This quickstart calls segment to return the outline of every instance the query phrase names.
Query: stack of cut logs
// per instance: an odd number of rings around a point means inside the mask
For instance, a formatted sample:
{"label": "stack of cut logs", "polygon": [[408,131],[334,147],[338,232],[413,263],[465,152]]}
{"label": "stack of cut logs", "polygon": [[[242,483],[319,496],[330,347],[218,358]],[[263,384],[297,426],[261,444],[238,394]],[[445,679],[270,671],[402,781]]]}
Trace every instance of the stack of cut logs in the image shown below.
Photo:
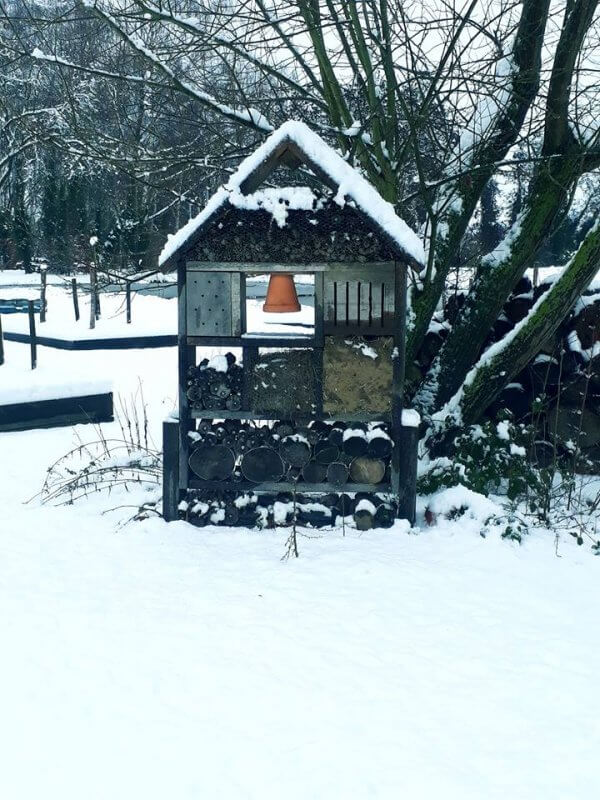
{"label": "stack of cut logs", "polygon": [[[353,517],[357,527],[364,529],[391,525],[394,518],[393,505],[374,492],[379,484],[383,492],[389,483],[392,441],[384,425],[315,421],[304,427],[287,421],[267,424],[228,419],[216,422],[201,420],[196,431],[189,433],[191,440],[190,470],[201,480],[214,482],[208,488],[190,492],[183,516],[197,525],[216,524],[270,527],[290,523],[294,518],[297,523],[317,527],[334,525],[338,517]],[[295,492],[283,491],[274,495],[243,493],[248,484],[276,483],[280,481],[293,484]],[[357,492],[353,497],[339,493],[348,483],[374,487],[371,491]],[[309,497],[301,492],[312,492]]]}
{"label": "stack of cut logs", "polygon": [[392,441],[383,424],[362,425],[314,421],[307,428],[284,422],[278,422],[273,425],[251,423],[234,420],[213,423],[203,419],[198,426],[198,430],[190,434],[193,443],[189,467],[200,479],[214,481],[247,481],[258,484],[285,480],[300,484],[314,484],[333,489],[343,486],[347,483],[373,485],[389,482]]}
{"label": "stack of cut logs", "polygon": [[192,408],[211,410],[215,409],[240,410],[242,403],[241,396],[243,376],[243,371],[241,365],[237,364],[235,354],[228,353],[224,356],[216,357],[211,360],[203,359],[198,366],[189,367],[187,387],[187,397]]}
{"label": "stack of cut logs", "polygon": [[258,495],[252,492],[235,493],[231,491],[218,492],[206,490],[190,490],[186,501],[180,505],[180,517],[199,527],[214,525],[267,528],[291,525],[294,521],[299,527],[324,528],[340,527],[344,524],[352,524],[360,530],[392,527],[395,517],[395,506],[390,497],[382,493],[357,492],[354,496],[341,493],[329,493],[317,496],[300,493],[285,492]]}

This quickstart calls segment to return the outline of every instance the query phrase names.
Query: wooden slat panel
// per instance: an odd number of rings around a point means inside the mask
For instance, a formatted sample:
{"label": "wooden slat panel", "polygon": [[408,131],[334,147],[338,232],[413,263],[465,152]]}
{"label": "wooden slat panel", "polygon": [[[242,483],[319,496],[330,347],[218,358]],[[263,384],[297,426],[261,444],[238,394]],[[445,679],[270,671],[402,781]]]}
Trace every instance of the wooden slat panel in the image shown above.
{"label": "wooden slat panel", "polygon": [[324,285],[324,319],[328,322],[335,322],[336,318],[335,307],[335,283],[326,275]]}
{"label": "wooden slat panel", "polygon": [[359,323],[361,327],[369,328],[370,322],[370,283],[366,281],[360,281],[358,285],[359,287]]}
{"label": "wooden slat panel", "polygon": [[345,280],[378,281],[394,282],[394,270],[393,265],[383,263],[376,267],[367,264],[357,265],[349,265],[341,268],[331,264],[327,270],[327,277],[333,280]]}
{"label": "wooden slat panel", "polygon": [[347,314],[347,320],[349,325],[358,325],[358,281],[346,281],[347,291],[348,305]]}
{"label": "wooden slat panel", "polygon": [[347,281],[336,281],[336,307],[337,311],[336,318],[336,327],[340,325],[346,324],[347,316]]}
{"label": "wooden slat panel", "polygon": [[382,328],[382,283],[373,281],[371,284],[371,313],[372,327],[377,328]]}

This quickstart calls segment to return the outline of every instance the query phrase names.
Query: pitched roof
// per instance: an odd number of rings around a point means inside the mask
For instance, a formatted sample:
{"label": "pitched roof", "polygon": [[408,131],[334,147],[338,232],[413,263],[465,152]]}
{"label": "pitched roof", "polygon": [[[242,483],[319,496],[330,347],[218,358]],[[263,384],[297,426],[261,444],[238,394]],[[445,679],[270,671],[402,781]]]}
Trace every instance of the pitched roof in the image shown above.
{"label": "pitched roof", "polygon": [[223,207],[232,199],[235,205],[237,196],[251,194],[282,162],[292,167],[304,163],[328,186],[336,191],[335,200],[343,206],[348,197],[395,246],[410,261],[421,266],[425,260],[423,245],[420,238],[396,213],[392,204],[382,198],[375,188],[303,122],[289,120],[272,133],[261,146],[243,161],[225,185],[221,186],[209,200],[204,208],[175,234],[169,237],[159,257],[159,266],[163,267],[200,232],[203,226]]}

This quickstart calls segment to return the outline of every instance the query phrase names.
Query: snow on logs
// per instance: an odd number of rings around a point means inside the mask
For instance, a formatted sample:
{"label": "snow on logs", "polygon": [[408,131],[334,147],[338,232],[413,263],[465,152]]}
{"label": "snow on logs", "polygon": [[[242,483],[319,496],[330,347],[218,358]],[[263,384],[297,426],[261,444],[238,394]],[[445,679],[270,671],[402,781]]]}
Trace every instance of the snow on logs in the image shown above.
{"label": "snow on logs", "polygon": [[353,523],[360,531],[375,528],[389,528],[395,523],[395,506],[385,494],[358,492],[353,496],[334,492],[319,496],[317,501],[313,495],[283,491],[278,493],[258,495],[250,491],[241,493],[221,492],[217,495],[211,490],[189,490],[187,499],[179,505],[179,517],[198,527],[220,524],[230,526],[269,528],[291,525],[295,522],[298,526],[324,528]]}
{"label": "snow on logs", "polygon": [[242,408],[241,396],[243,377],[243,371],[241,366],[237,364],[235,355],[230,352],[225,355],[219,355],[209,359],[203,359],[198,366],[191,366],[188,371],[187,396],[191,407],[196,409],[219,410],[217,409],[238,410]]}

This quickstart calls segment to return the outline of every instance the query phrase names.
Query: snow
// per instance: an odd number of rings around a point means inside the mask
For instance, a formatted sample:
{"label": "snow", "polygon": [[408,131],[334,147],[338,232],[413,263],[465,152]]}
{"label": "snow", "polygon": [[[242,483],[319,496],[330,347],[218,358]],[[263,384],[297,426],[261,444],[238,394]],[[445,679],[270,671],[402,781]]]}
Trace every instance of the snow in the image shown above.
{"label": "snow", "polygon": [[346,428],[343,433],[342,441],[345,442],[351,438],[362,438],[367,439],[367,433],[363,430],[359,428]]}
{"label": "snow", "polygon": [[503,420],[498,423],[496,427],[498,437],[502,440],[510,441],[509,425],[507,421]]}
{"label": "snow", "polygon": [[[534,532],[519,545],[481,534],[484,517],[498,505],[459,487],[419,501],[418,530],[399,522],[394,529],[360,532],[350,529],[299,536],[300,558],[282,561],[289,528],[261,532],[163,523],[158,517],[124,525],[141,502],[155,497],[160,487],[140,487],[58,508],[27,501],[39,490],[49,465],[74,446],[97,438],[95,426],[0,434],[0,618],[1,796],[12,800],[138,798],[289,800],[354,798],[443,800],[557,800],[598,797],[597,743],[600,729],[596,698],[600,651],[597,637],[599,561],[566,537],[556,558],[552,534]],[[176,405],[177,349],[76,353],[40,348],[42,361],[70,382],[86,366],[97,375],[109,373],[121,398],[138,392],[141,379],[152,441],[159,444],[161,422]],[[28,347],[6,341],[7,364],[27,363]],[[432,528],[422,517],[427,503],[440,516]],[[459,503],[469,510],[455,521],[443,519]],[[107,438],[121,436],[117,422],[102,427]]]}
{"label": "snow", "polygon": [[293,141],[313,163],[317,164],[330,178],[338,188],[335,199],[342,205],[348,198],[378,225],[413,259],[422,264],[425,260],[423,245],[417,234],[396,214],[393,206],[382,198],[372,185],[365,179],[303,122],[289,120],[273,132],[266,141],[242,162],[226,184],[218,189],[200,213],[169,238],[159,257],[159,266],[164,266],[204,223],[210,219],[233,196],[235,202],[239,202],[240,187],[249,175],[286,139]]}
{"label": "snow", "polygon": [[229,203],[237,208],[252,210],[264,209],[272,215],[279,227],[284,227],[286,222],[289,210],[317,210],[323,206],[324,198],[316,195],[309,187],[291,186],[292,187],[269,188],[261,189],[247,195],[242,194],[239,189],[231,192],[229,196]]}
{"label": "snow", "polygon": [[[101,394],[112,391],[112,379],[108,366],[103,375],[97,375],[91,365],[82,364],[79,373],[65,379],[65,375],[55,369],[52,361],[47,362],[45,356],[38,351],[39,365],[35,370],[31,369],[27,358],[29,351],[22,347],[22,357],[17,361],[12,360],[7,356],[5,362],[0,368],[0,406],[19,403]],[[9,343],[5,343],[6,349]]]}
{"label": "snow", "polygon": [[208,363],[207,368],[211,368],[218,372],[227,372],[228,368],[228,363],[227,359],[225,355],[216,355],[211,358]]}
{"label": "snow", "polygon": [[466,509],[465,514],[462,518],[463,523],[467,520],[475,521],[482,526],[490,517],[503,515],[503,509],[493,501],[463,486],[459,485],[442,490],[434,495],[427,503],[427,507],[434,515],[447,515],[462,508]]}
{"label": "snow", "polygon": [[416,428],[420,426],[421,420],[420,414],[414,409],[402,409],[401,423],[403,427],[412,427]]}
{"label": "snow", "polygon": [[358,503],[356,507],[356,512],[365,511],[369,512],[370,514],[375,515],[376,511],[376,507],[372,502],[368,500],[363,498]]}
{"label": "snow", "polygon": [[367,441],[370,442],[376,439],[381,439],[390,440],[390,436],[380,427],[374,427],[367,431],[366,436]]}

